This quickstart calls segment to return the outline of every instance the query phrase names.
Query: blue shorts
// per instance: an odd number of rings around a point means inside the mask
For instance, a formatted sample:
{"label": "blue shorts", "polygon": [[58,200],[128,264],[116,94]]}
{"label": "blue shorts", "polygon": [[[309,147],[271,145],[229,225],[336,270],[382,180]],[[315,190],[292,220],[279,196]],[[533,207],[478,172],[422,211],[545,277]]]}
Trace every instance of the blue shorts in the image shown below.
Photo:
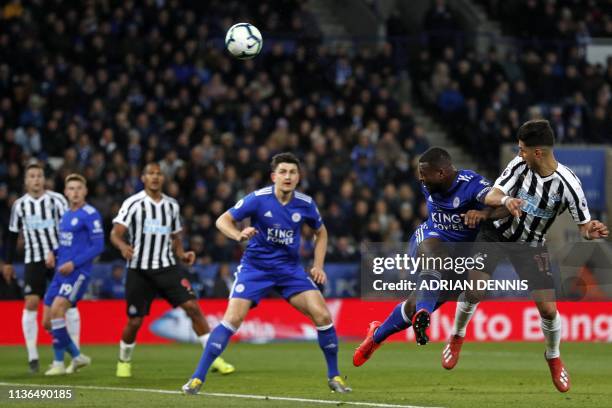
{"label": "blue shorts", "polygon": [[242,263],[238,267],[235,276],[235,280],[230,293],[230,298],[240,298],[250,300],[256,305],[271,289],[277,290],[283,298],[288,299],[292,296],[308,290],[319,290],[317,286],[307,274],[302,266],[292,266],[282,269],[264,270]]}
{"label": "blue shorts", "polygon": [[435,238],[445,242],[449,241],[438,231],[429,227],[425,221],[416,229],[410,239],[409,244],[408,252],[409,256],[413,257],[417,256],[417,251],[420,244],[425,240],[431,238]]}
{"label": "blue shorts", "polygon": [[88,284],[90,279],[89,274],[86,274],[82,271],[76,270],[66,276],[56,271],[44,297],[44,304],[50,307],[56,297],[63,297],[69,300],[73,306],[83,297],[87,290]]}

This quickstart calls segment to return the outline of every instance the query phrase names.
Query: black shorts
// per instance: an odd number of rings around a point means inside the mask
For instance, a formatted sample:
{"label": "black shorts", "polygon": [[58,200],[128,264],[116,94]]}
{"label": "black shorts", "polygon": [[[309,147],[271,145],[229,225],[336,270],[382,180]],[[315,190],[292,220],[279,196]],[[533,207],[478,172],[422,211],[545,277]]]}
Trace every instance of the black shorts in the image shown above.
{"label": "black shorts", "polygon": [[511,242],[500,233],[490,220],[482,224],[479,232],[476,238],[474,247],[478,249],[478,242],[486,243],[488,251],[484,262],[485,266],[483,272],[492,275],[499,263],[506,258],[508,259],[513,266],[520,279],[528,281],[529,289],[532,290],[554,289],[555,287],[551,271],[549,254],[546,245],[541,244],[535,248],[531,246],[517,242]]}
{"label": "black shorts", "polygon": [[47,268],[44,261],[39,262],[29,263],[25,263],[24,278],[24,291],[23,289],[24,296],[32,295],[36,295],[43,298],[48,284],[53,277],[54,272],[54,268]]}
{"label": "black shorts", "polygon": [[157,293],[174,307],[176,307],[189,300],[196,299],[195,294],[188,279],[184,275],[175,265],[167,268],[162,268],[154,270],[128,269],[126,281],[126,291],[127,313],[129,317],[144,316],[149,314],[150,306]]}

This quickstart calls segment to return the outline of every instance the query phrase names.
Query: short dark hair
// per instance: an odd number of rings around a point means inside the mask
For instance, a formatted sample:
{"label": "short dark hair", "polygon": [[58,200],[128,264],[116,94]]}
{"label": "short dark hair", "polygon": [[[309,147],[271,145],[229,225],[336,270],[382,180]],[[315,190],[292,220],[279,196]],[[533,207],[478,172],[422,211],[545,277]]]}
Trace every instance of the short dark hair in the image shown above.
{"label": "short dark hair", "polygon": [[517,137],[519,141],[523,141],[526,147],[545,146],[553,147],[555,140],[553,131],[548,120],[542,119],[538,119],[536,120],[531,120],[526,122],[519,128]]}
{"label": "short dark hair", "polygon": [[159,162],[157,161],[152,161],[145,163],[144,166],[143,165],[141,173],[143,176],[149,166],[156,166],[161,168],[161,166]]}
{"label": "short dark hair", "polygon": [[270,163],[271,169],[274,172],[278,165],[282,163],[288,163],[295,164],[299,170],[300,166],[300,162],[298,158],[292,153],[288,152],[283,152],[285,153],[280,153],[273,156]]}
{"label": "short dark hair", "polygon": [[421,163],[426,163],[433,166],[437,168],[441,168],[449,166],[453,163],[450,155],[445,149],[438,147],[431,147],[420,156],[419,161]]}

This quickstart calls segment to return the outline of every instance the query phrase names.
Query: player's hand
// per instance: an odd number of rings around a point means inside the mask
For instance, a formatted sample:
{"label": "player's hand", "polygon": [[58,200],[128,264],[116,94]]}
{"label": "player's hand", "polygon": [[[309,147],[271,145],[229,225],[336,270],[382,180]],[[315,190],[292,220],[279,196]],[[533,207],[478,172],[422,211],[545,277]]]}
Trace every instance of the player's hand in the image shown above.
{"label": "player's hand", "polygon": [[12,264],[4,264],[2,270],[3,277],[7,284],[10,284],[11,280],[15,278],[16,278],[15,272]]}
{"label": "player's hand", "polygon": [[181,258],[182,262],[188,265],[188,266],[192,266],[194,263],[196,259],[196,255],[194,251],[188,251],[184,253]]}
{"label": "player's hand", "polygon": [[248,227],[244,229],[240,232],[240,233],[237,240],[239,242],[247,241],[257,234],[258,231],[253,227]]}
{"label": "player's hand", "polygon": [[588,240],[604,238],[608,237],[609,233],[608,226],[597,220],[593,220],[587,223],[585,231],[586,231],[585,238]]}
{"label": "player's hand", "polygon": [[522,212],[521,208],[523,204],[523,200],[521,199],[515,198],[511,198],[506,201],[506,207],[509,211],[512,216],[517,218],[521,216]]}
{"label": "player's hand", "polygon": [[470,210],[465,213],[460,215],[463,217],[464,223],[466,225],[470,228],[476,228],[480,222],[487,219],[487,215],[485,212],[477,210]]}
{"label": "player's hand", "polygon": [[54,253],[51,251],[50,251],[47,256],[45,260],[45,263],[46,267],[51,269],[55,267],[55,263],[56,261]]}
{"label": "player's hand", "polygon": [[122,257],[128,261],[129,261],[133,258],[134,252],[134,250],[132,246],[128,245],[125,245],[120,249]]}
{"label": "player's hand", "polygon": [[71,261],[70,261],[63,264],[58,268],[58,272],[62,274],[63,275],[68,275],[74,271],[74,263]]}
{"label": "player's hand", "polygon": [[322,268],[318,267],[314,267],[310,269],[310,274],[314,282],[318,284],[325,284],[327,280],[325,271]]}

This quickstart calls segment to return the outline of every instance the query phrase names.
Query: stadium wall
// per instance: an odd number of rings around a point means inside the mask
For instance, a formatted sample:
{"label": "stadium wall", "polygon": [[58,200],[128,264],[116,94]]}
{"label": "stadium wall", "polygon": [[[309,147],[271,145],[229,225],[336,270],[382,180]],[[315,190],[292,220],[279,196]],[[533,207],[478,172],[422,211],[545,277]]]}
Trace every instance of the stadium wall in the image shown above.
{"label": "stadium wall", "polygon": [[[492,342],[515,341],[542,341],[538,311],[532,302],[486,302],[480,305],[467,331],[468,341]],[[233,340],[239,341],[256,342],[316,340],[316,330],[306,318],[281,299],[265,299],[252,311]],[[558,304],[563,321],[563,341],[612,342],[612,302],[563,302]],[[84,301],[79,303],[82,320],[82,344],[117,344],[126,321],[125,302],[106,300],[102,301]],[[327,301],[340,337],[346,340],[362,339],[370,321],[383,318],[392,310],[397,302],[366,302],[359,299],[332,299]],[[187,342],[196,341],[191,326],[183,311],[171,309],[164,301],[156,300],[152,305],[151,314],[146,320],[137,340],[140,343],[164,343],[175,340]],[[4,331],[0,331],[0,345],[18,345],[24,343],[20,329],[23,306],[23,301],[2,301]],[[437,312],[433,314],[430,335],[431,341],[445,341],[449,336],[454,316],[455,303],[447,303]],[[200,304],[212,327],[222,318],[227,300],[201,300]],[[407,330],[392,337],[389,341],[414,341],[413,330]],[[43,344],[51,344],[51,337],[42,330],[39,335],[39,341]]]}

